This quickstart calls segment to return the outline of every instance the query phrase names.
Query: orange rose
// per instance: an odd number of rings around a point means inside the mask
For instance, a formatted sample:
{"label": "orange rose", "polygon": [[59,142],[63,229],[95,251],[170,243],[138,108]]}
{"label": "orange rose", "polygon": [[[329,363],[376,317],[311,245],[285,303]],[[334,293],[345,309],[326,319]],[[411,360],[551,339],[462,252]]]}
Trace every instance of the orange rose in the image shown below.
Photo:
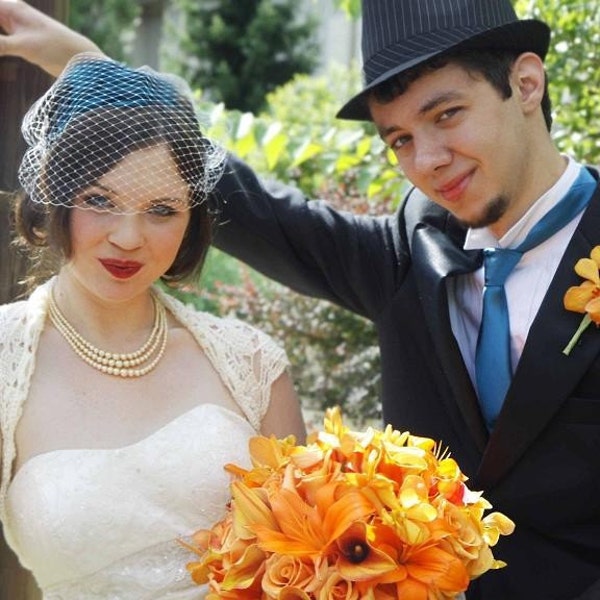
{"label": "orange rose", "polygon": [[265,573],[262,580],[262,588],[269,598],[280,599],[280,592],[286,588],[292,588],[296,596],[291,595],[292,590],[286,590],[286,598],[296,597],[300,598],[304,595],[315,593],[322,586],[322,575],[315,572],[314,562],[291,556],[274,554],[267,559],[265,566]]}
{"label": "orange rose", "polygon": [[344,580],[338,572],[334,570],[331,570],[317,596],[318,600],[360,600],[361,596],[356,586],[353,582]]}

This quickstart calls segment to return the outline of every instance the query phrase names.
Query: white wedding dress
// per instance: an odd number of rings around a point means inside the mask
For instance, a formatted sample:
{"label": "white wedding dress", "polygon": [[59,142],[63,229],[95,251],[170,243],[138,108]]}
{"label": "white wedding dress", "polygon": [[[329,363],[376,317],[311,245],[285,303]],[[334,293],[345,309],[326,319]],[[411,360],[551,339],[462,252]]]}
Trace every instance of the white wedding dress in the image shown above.
{"label": "white wedding dress", "polygon": [[33,571],[46,600],[127,599],[189,599],[202,597],[201,589],[192,582],[184,565],[196,556],[184,548],[172,533],[185,537],[199,528],[208,528],[222,516],[228,499],[228,476],[222,468],[228,461],[247,466],[247,441],[255,432],[243,418],[218,406],[206,404],[182,415],[147,438],[124,448],[104,450],[62,450],[36,456],[21,468],[10,485],[7,498],[7,526],[11,543],[24,565]]}
{"label": "white wedding dress", "polygon": [[[148,436],[126,447],[114,449],[72,449],[52,451],[32,457],[13,476],[10,466],[15,454],[14,433],[33,368],[35,350],[44,311],[26,304],[17,310],[0,308],[0,333],[6,334],[0,347],[0,422],[2,426],[3,475],[0,490],[0,515],[6,539],[23,565],[32,571],[46,600],[187,600],[204,598],[204,590],[192,582],[185,565],[198,557],[179,542],[198,529],[210,527],[223,516],[229,496],[230,477],[223,467],[227,462],[249,467],[248,439],[255,435],[268,404],[270,386],[288,363],[284,353],[269,338],[243,324],[202,316],[165,297],[164,302],[198,339],[247,417],[210,403],[198,405]],[[262,367],[256,372],[257,347]],[[25,348],[17,360],[14,349]],[[16,335],[32,339],[13,340]]]}

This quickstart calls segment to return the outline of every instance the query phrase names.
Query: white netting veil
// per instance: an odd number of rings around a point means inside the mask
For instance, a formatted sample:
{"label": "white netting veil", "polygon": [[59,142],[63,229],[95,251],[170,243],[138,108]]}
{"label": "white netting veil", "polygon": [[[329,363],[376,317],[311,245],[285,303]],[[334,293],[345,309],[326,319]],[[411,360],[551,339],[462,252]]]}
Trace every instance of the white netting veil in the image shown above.
{"label": "white netting veil", "polygon": [[[19,169],[19,181],[32,202],[39,205],[74,206],[121,213],[154,210],[157,204],[186,209],[203,202],[222,174],[225,161],[225,151],[202,134],[189,87],[178,77],[158,73],[147,67],[133,69],[100,55],[82,54],[74,58],[44,96],[33,105],[24,118],[22,132],[28,147]],[[167,187],[175,182],[184,192],[172,193]],[[163,152],[151,156],[148,151],[159,148]],[[137,159],[131,160],[132,153],[137,153]]]}

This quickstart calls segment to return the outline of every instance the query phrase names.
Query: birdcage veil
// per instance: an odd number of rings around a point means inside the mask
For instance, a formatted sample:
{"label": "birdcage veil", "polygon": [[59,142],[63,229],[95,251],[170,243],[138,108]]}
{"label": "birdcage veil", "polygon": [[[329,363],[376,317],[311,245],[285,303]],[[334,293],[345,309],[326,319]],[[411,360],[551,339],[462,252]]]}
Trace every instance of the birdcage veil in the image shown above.
{"label": "birdcage veil", "polygon": [[[157,164],[146,165],[142,159],[135,162],[136,167],[127,172],[127,194],[113,189],[102,201],[91,204],[77,201],[77,196],[95,184],[131,152],[166,145],[181,177],[189,188],[186,208],[203,202],[222,174],[225,160],[225,151],[202,134],[189,87],[178,77],[161,74],[147,67],[133,69],[100,55],[82,54],[74,58],[44,96],[33,105],[24,118],[22,132],[28,147],[19,169],[19,181],[33,203],[41,205],[73,206],[118,212],[137,212],[147,210],[147,205],[140,201],[151,170],[156,180]],[[139,183],[139,195],[131,182]],[[174,169],[172,162],[164,168]]]}

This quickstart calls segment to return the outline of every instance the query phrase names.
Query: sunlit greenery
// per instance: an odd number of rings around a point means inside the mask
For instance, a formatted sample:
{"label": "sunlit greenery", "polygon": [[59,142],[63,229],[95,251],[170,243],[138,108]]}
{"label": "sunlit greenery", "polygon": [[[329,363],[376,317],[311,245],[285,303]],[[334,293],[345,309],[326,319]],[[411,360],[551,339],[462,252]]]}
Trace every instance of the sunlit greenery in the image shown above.
{"label": "sunlit greenery", "polygon": [[228,108],[255,112],[264,107],[266,94],[291,79],[295,73],[311,73],[318,63],[318,48],[316,40],[317,21],[315,12],[301,9],[296,0],[221,0],[217,2],[192,0],[176,0],[182,15],[182,28],[178,33],[181,37],[179,59],[174,66],[192,86],[201,88],[215,101],[222,101]]}
{"label": "sunlit greenery", "polygon": [[89,2],[89,0],[70,0],[69,4],[68,23],[70,27],[92,39],[106,54],[117,60],[129,60],[136,22],[141,12],[140,3],[129,0],[103,0],[103,2]]}
{"label": "sunlit greenery", "polygon": [[561,150],[572,154],[581,160],[593,164],[600,164],[600,97],[598,93],[600,82],[600,0],[583,1],[579,0],[517,0],[516,9],[520,15],[534,17],[545,21],[552,29],[551,47],[546,62],[555,117],[554,137]]}

